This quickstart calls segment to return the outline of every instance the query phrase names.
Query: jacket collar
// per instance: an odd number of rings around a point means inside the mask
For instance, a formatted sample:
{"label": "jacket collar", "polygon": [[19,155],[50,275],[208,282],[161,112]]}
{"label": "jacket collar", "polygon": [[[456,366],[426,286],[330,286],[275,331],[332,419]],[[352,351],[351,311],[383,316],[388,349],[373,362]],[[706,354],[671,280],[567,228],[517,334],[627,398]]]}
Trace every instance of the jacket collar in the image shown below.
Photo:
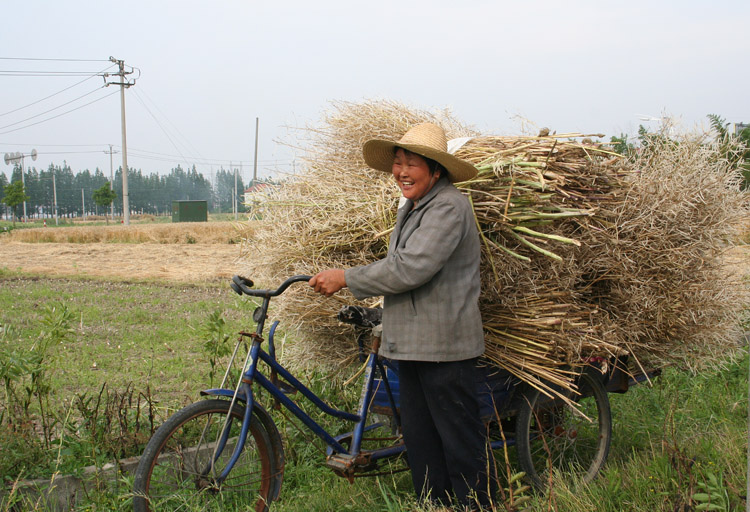
{"label": "jacket collar", "polygon": [[442,176],[433,186],[424,197],[419,200],[415,207],[413,200],[407,199],[403,207],[407,213],[413,209],[416,210],[421,208],[428,203],[445,187],[450,186],[450,182],[446,176]]}

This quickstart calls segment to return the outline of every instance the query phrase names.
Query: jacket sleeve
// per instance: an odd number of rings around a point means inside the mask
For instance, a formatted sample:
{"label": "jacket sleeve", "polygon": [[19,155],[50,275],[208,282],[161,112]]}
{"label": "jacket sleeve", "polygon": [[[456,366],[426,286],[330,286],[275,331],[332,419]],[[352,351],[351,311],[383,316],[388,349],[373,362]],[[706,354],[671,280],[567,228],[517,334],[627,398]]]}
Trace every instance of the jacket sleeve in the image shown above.
{"label": "jacket sleeve", "polygon": [[416,288],[429,281],[435,274],[439,272],[465,235],[465,221],[452,202],[438,202],[429,205],[420,220],[420,224],[410,235],[403,246],[396,246],[386,258],[365,266],[347,269],[345,274],[347,285],[357,299],[375,296],[399,294]]}

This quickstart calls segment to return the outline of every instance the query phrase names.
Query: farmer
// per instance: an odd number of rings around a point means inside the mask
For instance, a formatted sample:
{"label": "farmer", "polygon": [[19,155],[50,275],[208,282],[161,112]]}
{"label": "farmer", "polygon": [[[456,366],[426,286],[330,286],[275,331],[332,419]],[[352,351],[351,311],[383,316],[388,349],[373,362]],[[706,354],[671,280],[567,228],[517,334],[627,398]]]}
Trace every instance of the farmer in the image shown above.
{"label": "farmer", "polygon": [[403,432],[415,490],[422,498],[446,506],[455,499],[461,507],[489,507],[494,481],[487,474],[487,444],[476,391],[477,359],[484,351],[484,338],[478,303],[480,291],[480,242],[469,200],[451,184],[473,178],[477,173],[476,167],[448,153],[445,133],[439,126],[429,123],[415,125],[397,143],[376,139],[366,142],[363,148],[364,160],[373,169],[392,173],[403,195],[386,258],[368,265],[345,269],[331,269],[318,273],[308,282],[317,292],[329,296],[347,286],[357,299],[384,295],[381,355],[398,361]]}

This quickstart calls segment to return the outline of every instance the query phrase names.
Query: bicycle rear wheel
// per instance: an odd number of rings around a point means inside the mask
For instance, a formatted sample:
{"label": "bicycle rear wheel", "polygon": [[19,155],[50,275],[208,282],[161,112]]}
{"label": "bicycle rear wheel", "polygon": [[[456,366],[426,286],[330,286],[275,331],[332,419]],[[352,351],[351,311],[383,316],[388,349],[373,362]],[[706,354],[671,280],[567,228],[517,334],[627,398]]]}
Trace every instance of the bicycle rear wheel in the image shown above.
{"label": "bicycle rear wheel", "polygon": [[[230,407],[230,401],[213,399],[193,403],[174,414],[155,432],[145,449],[135,475],[134,486],[134,512],[154,512],[180,510],[224,510],[235,505],[245,507],[254,503],[256,512],[265,512],[280,487],[283,468],[276,468],[275,457],[269,436],[254,410],[245,447],[227,478],[220,482],[216,480],[226,466],[238,441],[245,409],[242,404],[234,404],[229,420],[229,432],[222,451],[221,435]],[[215,451],[221,451],[212,466]]]}
{"label": "bicycle rear wheel", "polygon": [[570,398],[578,403],[579,413],[560,399],[550,399],[535,389],[529,389],[522,401],[516,423],[517,455],[522,469],[535,487],[542,489],[546,486],[550,470],[567,471],[581,476],[585,482],[590,482],[605,464],[608,455],[611,439],[611,412],[607,393],[600,379],[584,371],[578,382],[579,395]]}

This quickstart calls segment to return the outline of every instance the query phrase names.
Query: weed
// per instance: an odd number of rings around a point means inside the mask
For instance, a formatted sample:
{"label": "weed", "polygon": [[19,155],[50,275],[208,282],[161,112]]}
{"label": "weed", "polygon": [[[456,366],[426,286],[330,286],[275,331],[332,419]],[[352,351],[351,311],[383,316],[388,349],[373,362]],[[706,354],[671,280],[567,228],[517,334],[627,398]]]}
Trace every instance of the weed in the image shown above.
{"label": "weed", "polygon": [[27,350],[21,342],[17,331],[9,326],[2,326],[2,345],[0,345],[0,377],[3,382],[5,394],[5,410],[0,417],[14,432],[34,427],[30,412],[31,403],[36,398],[39,409],[39,415],[45,444],[48,448],[55,419],[48,413],[51,388],[47,375],[49,364],[48,358],[50,347],[62,343],[71,332],[70,325],[74,316],[65,305],[50,305],[45,308],[45,312],[41,321],[42,329],[35,340]]}
{"label": "weed", "polygon": [[729,499],[726,487],[720,473],[718,476],[709,471],[706,475],[706,480],[700,481],[696,484],[696,488],[700,491],[693,494],[692,499],[699,504],[695,505],[695,510],[702,511],[712,511],[729,512]]}
{"label": "weed", "polygon": [[[82,424],[73,431],[69,431],[69,440],[72,436],[83,442],[83,446],[89,444],[97,447],[93,452],[105,459],[116,459],[139,455],[154,430],[154,405],[149,393],[136,393],[132,384],[128,385],[123,391],[110,391],[105,383],[96,397],[78,394],[74,403],[80,414]],[[70,454],[75,451],[76,443],[69,441],[67,450]],[[144,408],[147,414],[144,419],[143,415]]]}
{"label": "weed", "polygon": [[392,490],[386,487],[385,488],[379,478],[376,479],[384,505],[385,510],[388,512],[400,512],[402,509],[397,499],[394,495]]}
{"label": "weed", "polygon": [[205,339],[203,346],[204,352],[208,355],[210,367],[209,372],[209,383],[213,386],[217,371],[222,360],[232,352],[232,348],[229,343],[230,337],[226,331],[226,323],[222,316],[223,312],[218,309],[213,311],[205,322],[203,327]]}
{"label": "weed", "polygon": [[[48,378],[50,347],[63,342],[69,334],[73,315],[65,305],[48,305],[41,322],[42,329],[27,350],[16,329],[7,324],[0,327],[0,375],[4,388],[4,406],[0,412],[0,444],[3,448],[3,462],[0,466],[0,477],[5,480],[36,466],[43,465],[46,459],[43,455],[50,447],[55,434],[56,416],[50,405],[51,388]],[[31,409],[34,402],[38,408],[34,413]]]}

